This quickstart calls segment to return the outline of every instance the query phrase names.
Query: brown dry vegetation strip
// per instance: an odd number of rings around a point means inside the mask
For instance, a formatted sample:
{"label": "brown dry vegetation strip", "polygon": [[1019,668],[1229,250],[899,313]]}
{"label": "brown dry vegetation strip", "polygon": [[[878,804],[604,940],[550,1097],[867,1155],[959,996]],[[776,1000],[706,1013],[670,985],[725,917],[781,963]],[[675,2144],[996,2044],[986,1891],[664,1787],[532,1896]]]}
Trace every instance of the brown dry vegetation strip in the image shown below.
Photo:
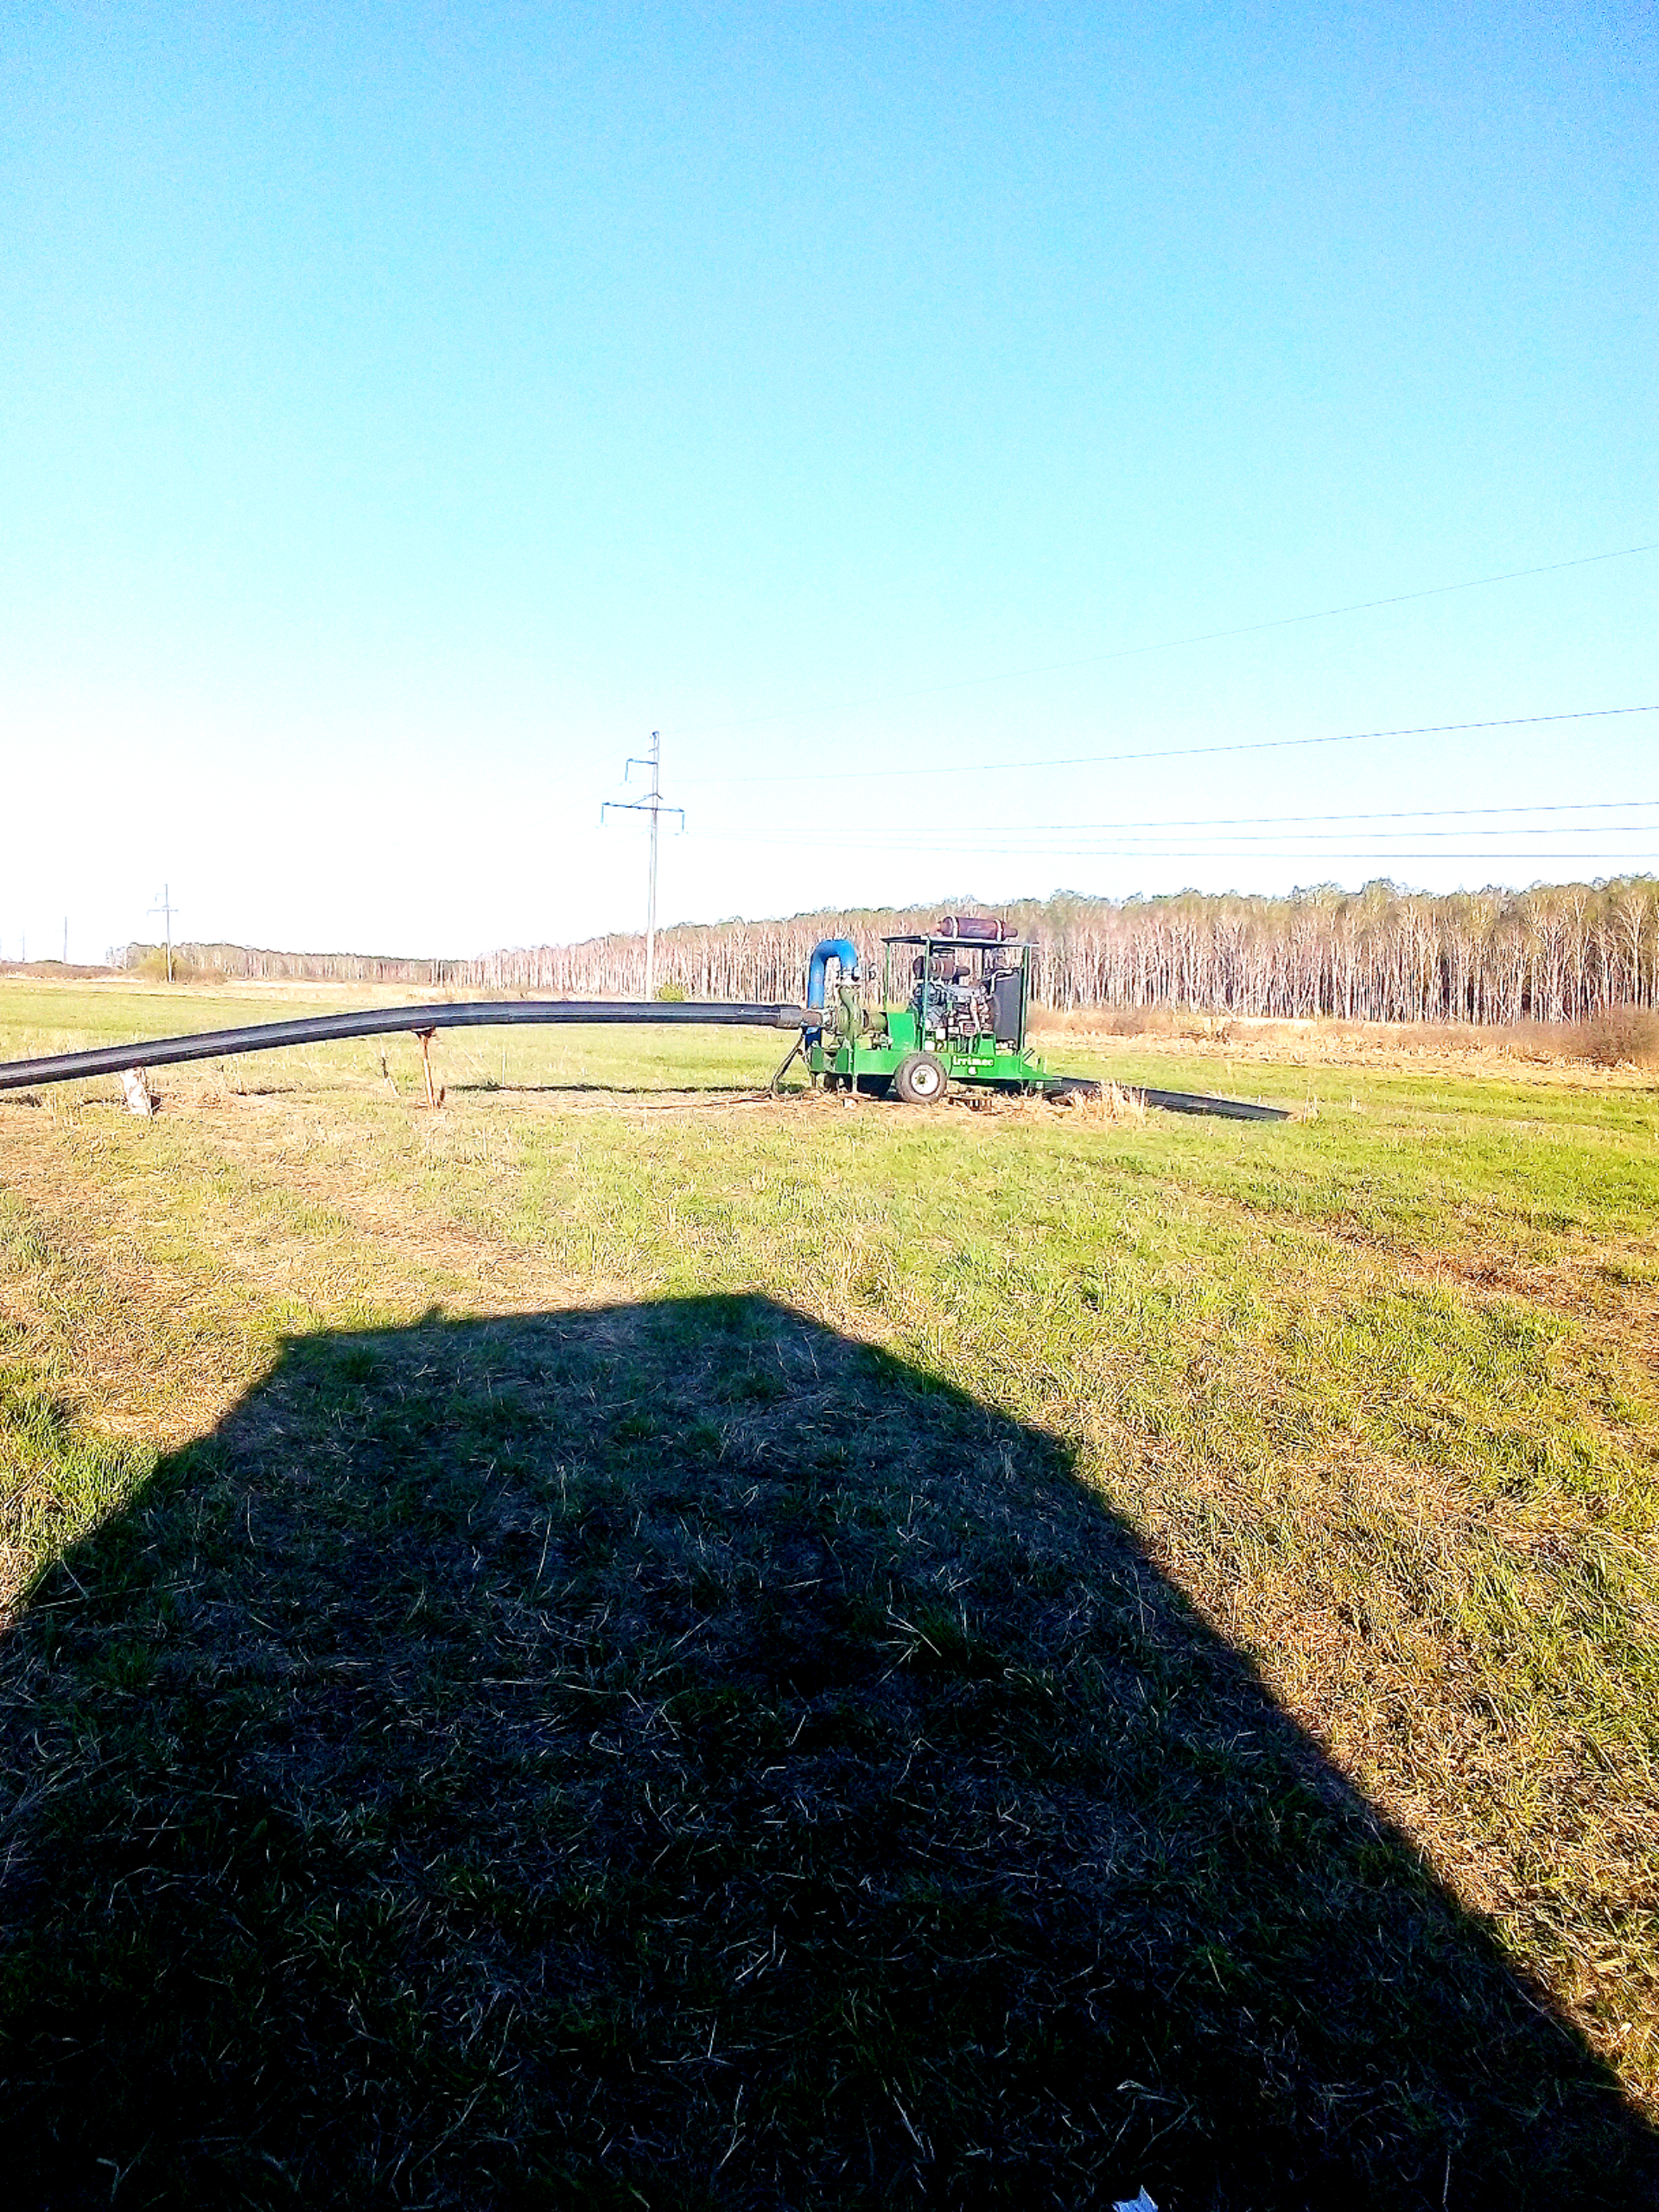
{"label": "brown dry vegetation strip", "polygon": [[1541,1259],[1511,1251],[1479,1249],[1480,1219],[1465,1214],[1459,1244],[1425,1243],[1371,1226],[1243,1201],[1224,1193],[1204,1192],[1192,1200],[1236,1224],[1274,1223],[1317,1244],[1344,1248],[1370,1262],[1374,1279],[1455,1283],[1478,1300],[1504,1299],[1591,1326],[1600,1341],[1617,1344],[1626,1357],[1659,1365],[1659,1237],[1655,1235],[1577,1236],[1568,1251]]}

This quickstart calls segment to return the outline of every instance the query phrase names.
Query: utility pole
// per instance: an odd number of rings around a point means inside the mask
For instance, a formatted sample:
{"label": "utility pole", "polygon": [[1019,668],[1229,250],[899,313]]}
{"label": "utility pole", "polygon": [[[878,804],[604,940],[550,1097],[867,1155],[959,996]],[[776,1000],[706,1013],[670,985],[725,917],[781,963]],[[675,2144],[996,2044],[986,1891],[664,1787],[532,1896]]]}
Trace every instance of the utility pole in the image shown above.
{"label": "utility pole", "polygon": [[67,967],[68,963],[68,918],[65,916],[63,925],[63,943],[62,963]]}
{"label": "utility pole", "polygon": [[174,979],[171,929],[171,918],[174,911],[171,907],[169,888],[164,882],[162,900],[148,911],[151,913],[161,913],[164,918],[166,938],[166,980],[170,985]]}
{"label": "utility pole", "polygon": [[631,769],[637,765],[650,771],[650,788],[646,796],[639,802],[605,802],[601,807],[601,827],[607,810],[643,810],[650,815],[645,972],[645,998],[651,1000],[655,996],[655,947],[659,817],[664,811],[677,814],[683,830],[683,809],[664,805],[660,792],[660,732],[652,731],[649,757],[631,757],[625,766],[625,781],[631,781]]}

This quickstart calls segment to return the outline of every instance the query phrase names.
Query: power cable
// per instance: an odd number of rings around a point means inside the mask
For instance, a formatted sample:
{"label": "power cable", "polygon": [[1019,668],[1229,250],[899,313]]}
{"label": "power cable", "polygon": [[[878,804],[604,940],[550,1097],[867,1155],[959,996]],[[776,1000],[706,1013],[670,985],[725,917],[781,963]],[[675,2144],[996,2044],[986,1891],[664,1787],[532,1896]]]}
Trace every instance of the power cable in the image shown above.
{"label": "power cable", "polygon": [[[1305,849],[1234,851],[1224,848],[1188,851],[1173,849],[1154,855],[1139,849],[1119,852],[1107,848],[1090,848],[1075,853],[1057,849],[1049,856],[1058,859],[1085,858],[1225,860],[1353,861],[1390,863],[1405,860],[1449,861],[1461,856],[1445,850],[1420,851],[1403,849],[1308,851]],[[1481,861],[1510,861],[1573,862],[1652,860],[1652,852],[1551,852],[1532,849],[1517,852],[1488,850],[1461,855]],[[967,848],[975,857],[1027,857],[1017,851],[1000,852],[995,848]]]}
{"label": "power cable", "polygon": [[[870,695],[859,699],[769,712],[764,715],[681,726],[688,733],[761,727],[780,721],[855,711],[871,706],[1073,671],[1195,645],[1221,641],[1519,580],[1541,576],[1659,550],[1659,541],[1541,566],[1519,569],[1209,632],[1158,640],[1089,656]],[[694,777],[682,779],[693,784],[745,779],[734,777]]]}
{"label": "power cable", "polygon": [[1036,760],[1006,760],[970,764],[950,763],[910,768],[818,770],[783,774],[687,779],[692,781],[740,781],[748,785],[865,780],[1018,772],[1303,748],[1430,734],[1444,734],[1609,718],[1659,712],[1658,703],[1433,725],[1382,728],[1309,737],[1053,758]]}
{"label": "power cable", "polygon": [[[1129,837],[1123,847],[1153,856],[1164,853],[1199,853],[1217,849],[1243,849],[1254,845],[1288,842],[1308,849],[1359,838],[1382,848],[1398,842],[1400,836],[1411,835],[1439,840],[1457,840],[1462,833],[1455,830],[1425,830],[1393,835],[1379,832],[1368,838],[1359,830],[1310,833],[1287,836],[1284,832],[1231,837],[1218,847],[1214,841],[1194,842]],[[897,851],[925,850],[991,849],[984,845],[965,843],[962,836],[925,833],[911,836],[896,833],[874,840],[855,839],[866,849]],[[1585,836],[1659,838],[1659,824],[1646,823],[1604,825],[1598,830],[1586,830]],[[995,849],[1028,852],[1094,850],[1097,847],[1064,842],[1066,833],[1056,832],[1053,836],[1062,842],[1004,842]],[[1494,828],[1467,832],[1467,836],[1485,838],[1512,836],[1560,836],[1564,825],[1550,827]],[[822,839],[795,838],[791,833],[787,838],[769,839],[771,844],[787,842],[822,845]],[[722,833],[719,841],[727,842],[741,833]],[[1484,849],[1471,845],[1460,848],[1472,852]],[[1007,832],[1004,836],[1011,841],[1018,833]],[[996,836],[997,831],[987,832],[976,834]],[[1565,825],[1567,834],[1572,835],[1571,825]]]}
{"label": "power cable", "polygon": [[[1108,832],[1135,836],[1172,830],[1247,830],[1261,826],[1284,827],[1306,823],[1419,822],[1460,817],[1617,811],[1659,807],[1659,798],[1473,808],[1452,808],[1241,817],[1186,817],[1058,823],[963,825],[953,830],[923,829],[882,833],[887,839],[909,846],[924,838],[958,842],[962,837],[985,835],[1044,836]],[[1553,823],[1537,828],[1513,827],[1507,823],[1502,827],[1471,830],[1471,836],[1599,835],[1652,832],[1659,824]],[[753,842],[753,830],[716,830],[692,833],[693,837]],[[821,842],[814,833],[765,832],[772,842],[798,835],[809,842]],[[1404,832],[1437,836],[1452,832]]]}
{"label": "power cable", "polygon": [[[1382,864],[1406,860],[1559,861],[1603,866],[1617,861],[1630,862],[1639,873],[1649,873],[1656,855],[1655,848],[1549,851],[1533,849],[1517,851],[1452,847],[1426,850],[1389,846],[1354,849],[1297,846],[1288,848],[1208,846],[1192,847],[1030,846],[966,843],[920,849],[934,858],[988,858],[1071,860],[1116,859],[1133,861],[1289,860],[1322,863],[1336,860],[1357,860]],[[906,849],[893,845],[869,845],[854,837],[836,839],[836,851],[869,853],[892,858]],[[807,841],[801,842],[798,849],[809,849]]]}
{"label": "power cable", "polygon": [[1659,798],[1617,801],[1535,804],[1504,807],[1450,808],[1243,817],[1179,817],[1079,823],[1029,824],[1017,825],[1023,830],[1138,831],[1172,829],[1234,828],[1316,822],[1414,821],[1457,817],[1611,811],[1659,806]]}
{"label": "power cable", "polygon": [[[1650,873],[1656,855],[1653,846],[1547,851],[1535,847],[1515,852],[1490,848],[1441,847],[1432,850],[1392,846],[1355,848],[1329,847],[1120,847],[1090,845],[1045,847],[969,843],[955,846],[916,849],[931,859],[999,858],[1041,861],[1114,859],[1135,861],[1211,861],[1367,859],[1379,863],[1401,859],[1487,861],[1494,859],[1573,861],[1582,864],[1628,861],[1637,873]],[[888,858],[902,855],[906,849],[893,846],[868,846],[855,839],[837,842],[836,851],[861,852]]]}

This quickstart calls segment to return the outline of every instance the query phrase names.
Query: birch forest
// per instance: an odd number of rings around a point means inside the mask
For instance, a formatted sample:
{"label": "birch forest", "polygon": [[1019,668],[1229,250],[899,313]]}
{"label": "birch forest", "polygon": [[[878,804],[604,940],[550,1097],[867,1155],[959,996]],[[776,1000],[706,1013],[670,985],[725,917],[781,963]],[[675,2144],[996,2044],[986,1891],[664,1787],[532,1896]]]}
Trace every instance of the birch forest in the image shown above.
{"label": "birch forest", "polygon": [[[1158,1007],[1280,1019],[1328,1015],[1357,1020],[1484,1024],[1580,1020],[1617,1007],[1659,1007],[1659,879],[1643,875],[1598,882],[1433,896],[1375,882],[1357,893],[1319,887],[1278,898],[1192,893],[1116,901],[1066,893],[997,907],[1034,942],[1035,996],[1052,1009]],[[639,998],[645,987],[643,934],[613,934],[569,944],[500,950],[472,958],[424,960],[359,955],[282,953],[226,945],[181,945],[177,953],[194,968],[240,976],[395,983],[582,998]],[[671,925],[657,936],[657,983],[691,1000],[799,1001],[812,948],[823,937],[850,937],[868,963],[879,959],[882,935],[929,926],[939,907],[825,912],[777,919]],[[126,952],[130,965],[155,949],[134,944]],[[962,899],[950,911],[991,911]]]}

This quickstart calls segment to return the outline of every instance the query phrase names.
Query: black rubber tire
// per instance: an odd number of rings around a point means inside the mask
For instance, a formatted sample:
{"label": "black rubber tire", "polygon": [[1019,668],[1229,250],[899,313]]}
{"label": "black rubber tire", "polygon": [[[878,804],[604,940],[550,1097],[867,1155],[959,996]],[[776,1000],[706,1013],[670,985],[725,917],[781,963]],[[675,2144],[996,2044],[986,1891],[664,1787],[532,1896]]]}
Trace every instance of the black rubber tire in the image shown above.
{"label": "black rubber tire", "polygon": [[950,1083],[944,1065],[931,1052],[918,1050],[904,1056],[893,1073],[892,1082],[893,1094],[906,1104],[929,1105],[938,1103],[945,1095]]}

